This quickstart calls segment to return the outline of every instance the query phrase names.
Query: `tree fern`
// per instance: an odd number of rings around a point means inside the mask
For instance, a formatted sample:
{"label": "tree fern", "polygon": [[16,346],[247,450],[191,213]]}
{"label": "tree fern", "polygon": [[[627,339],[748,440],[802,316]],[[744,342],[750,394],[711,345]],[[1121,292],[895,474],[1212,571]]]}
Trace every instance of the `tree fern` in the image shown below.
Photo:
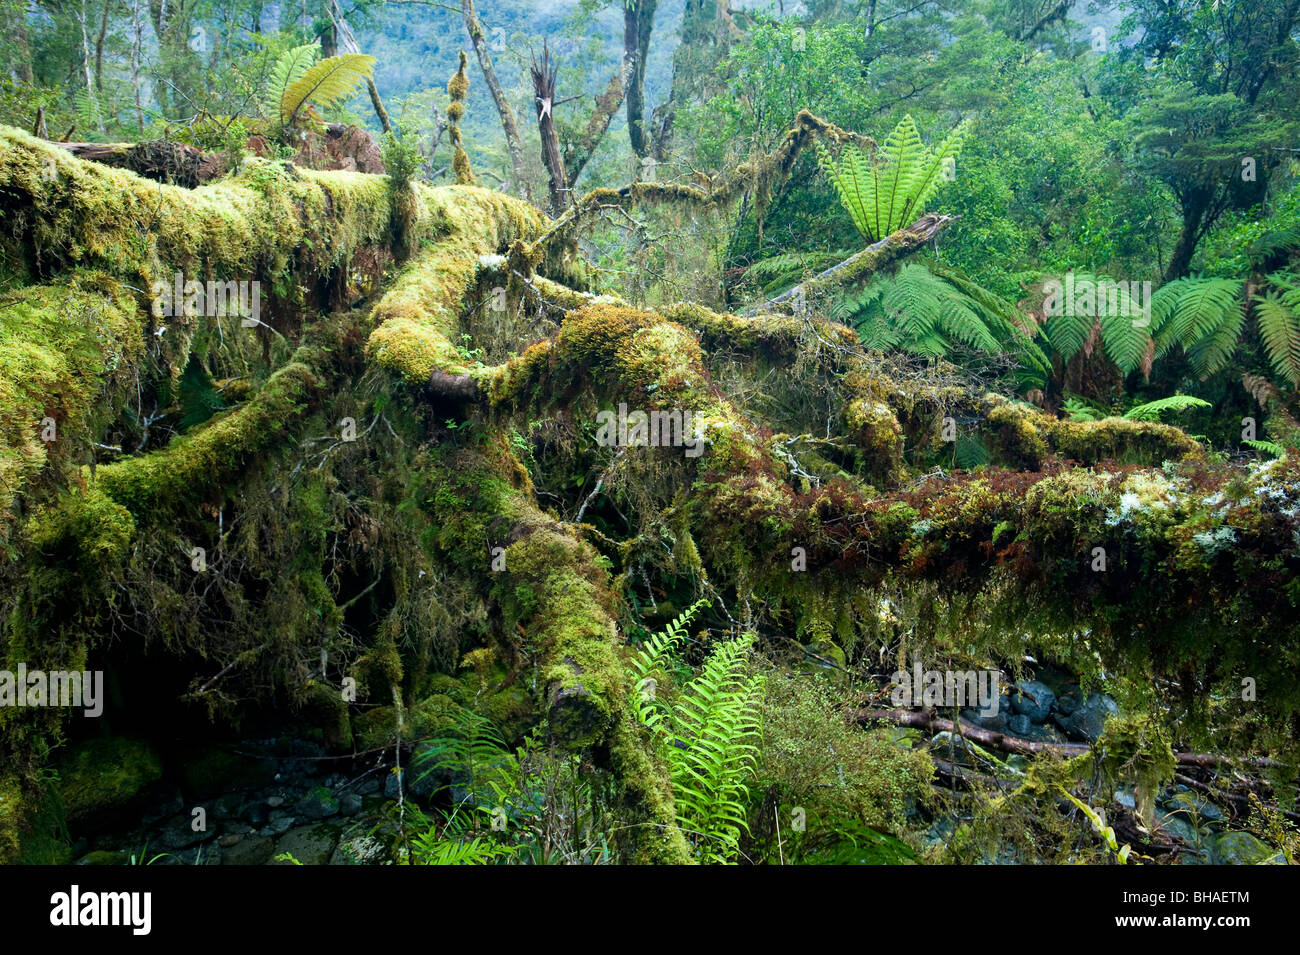
{"label": "tree fern", "polygon": [[873,243],[908,224],[921,214],[942,183],[944,166],[955,160],[969,131],[969,121],[962,122],[939,144],[929,147],[923,144],[914,120],[906,114],[875,156],[869,156],[854,144],[845,145],[837,159],[820,142],[817,147],[819,163],[860,233],[868,243]]}
{"label": "tree fern", "polygon": [[1264,294],[1255,296],[1255,308],[1266,351],[1276,373],[1293,387],[1300,387],[1300,298],[1300,291],[1293,287],[1288,288],[1283,279],[1274,280],[1284,291],[1267,290]]}
{"label": "tree fern", "polygon": [[1242,296],[1242,283],[1237,280],[1210,278],[1186,278],[1171,282],[1157,290],[1152,299],[1153,326],[1158,324],[1155,354],[1161,358],[1177,346],[1183,349],[1196,372],[1203,377],[1213,374],[1226,364],[1240,336],[1245,317]]}
{"label": "tree fern", "polygon": [[1142,368],[1149,370],[1147,362],[1155,349],[1152,331],[1157,325],[1153,295],[1151,320],[1133,297],[1128,284],[1088,273],[1073,273],[1064,287],[1075,301],[1059,300],[1056,306],[1048,308],[1044,334],[1054,350],[1065,363],[1095,342],[1099,342],[1107,356],[1126,374]]}
{"label": "tree fern", "polygon": [[262,106],[264,114],[279,109],[287,90],[305,74],[317,61],[320,50],[318,43],[312,42],[285,51],[277,58],[270,71]]}
{"label": "tree fern", "polygon": [[345,54],[327,58],[316,63],[285,89],[280,102],[281,119],[287,124],[292,124],[309,102],[328,107],[350,96],[363,83],[372,77],[375,57],[361,54]]}
{"label": "tree fern", "polygon": [[901,266],[893,275],[875,278],[862,291],[844,296],[831,311],[835,318],[854,323],[865,346],[883,350],[897,349],[920,355],[947,356],[960,346],[987,353],[1012,352],[1045,376],[1051,369],[1045,354],[1011,319],[1011,309],[959,271],[931,263],[912,263]]}
{"label": "tree fern", "polygon": [[1192,396],[1178,394],[1135,406],[1127,411],[1124,415],[1124,419],[1140,421],[1159,421],[1161,415],[1167,412],[1175,412],[1194,407],[1211,407],[1211,403],[1202,399]]}

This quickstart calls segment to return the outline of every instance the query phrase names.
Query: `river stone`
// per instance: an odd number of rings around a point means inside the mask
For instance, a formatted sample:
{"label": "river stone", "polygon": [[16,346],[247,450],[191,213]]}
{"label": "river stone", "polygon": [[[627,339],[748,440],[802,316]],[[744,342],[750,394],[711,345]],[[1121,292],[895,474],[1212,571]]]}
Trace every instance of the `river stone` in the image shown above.
{"label": "river stone", "polygon": [[1016,684],[1017,692],[1012,699],[1012,707],[1016,713],[1026,716],[1031,723],[1039,724],[1044,722],[1052,711],[1056,698],[1054,692],[1041,681],[1022,681]]}
{"label": "river stone", "polygon": [[246,822],[255,827],[259,827],[265,824],[269,817],[269,810],[265,803],[260,801],[256,801],[246,805],[240,817]]}
{"label": "river stone", "polygon": [[1017,735],[1023,736],[1029,733],[1032,725],[1028,715],[1017,713],[1009,717],[1006,722],[1008,731]]}
{"label": "river stone", "polygon": [[287,832],[295,826],[296,820],[287,813],[276,811],[271,814],[270,820],[263,830],[263,833],[272,836],[278,836]]}
{"label": "river stone", "polygon": [[1212,822],[1222,821],[1223,813],[1218,807],[1201,796],[1188,789],[1184,789],[1175,793],[1170,797],[1162,802],[1162,808],[1169,812],[1184,810],[1189,818],[1199,821]]}
{"label": "river stone", "polygon": [[263,836],[249,836],[236,845],[228,848],[224,851],[222,861],[223,865],[262,865],[269,861],[275,850],[275,842],[272,838]]}
{"label": "river stone", "polygon": [[1099,737],[1106,721],[1118,712],[1118,705],[1111,697],[1100,694],[1092,693],[1082,702],[1068,711],[1062,706],[1053,716],[1053,720],[1070,739],[1082,742],[1093,743]]}
{"label": "river stone", "polygon": [[1256,837],[1246,832],[1229,832],[1218,835],[1209,842],[1213,863],[1224,865],[1253,865],[1264,861],[1274,856],[1276,852]]}
{"label": "river stone", "polygon": [[[322,823],[292,829],[278,840],[273,854],[289,853],[299,862],[304,865],[322,865],[327,863],[337,842],[338,832],[335,827]],[[277,863],[273,861],[272,864],[293,864],[291,863]]]}
{"label": "river stone", "polygon": [[384,795],[389,798],[396,799],[401,795],[402,789],[402,782],[403,770],[395,770],[387,774],[384,785]]}
{"label": "river stone", "polygon": [[149,803],[140,816],[140,822],[148,827],[180,812],[185,808],[184,796],[178,786],[172,785],[162,785],[157,793],[150,799]]}
{"label": "river stone", "polygon": [[299,815],[311,820],[321,820],[338,814],[340,807],[339,801],[327,787],[319,786],[308,791],[295,805],[295,812]]}
{"label": "river stone", "polygon": [[78,822],[94,818],[106,818],[116,810],[124,812],[139,801],[149,787],[162,778],[162,761],[150,744],[142,740],[119,737],[95,738],[75,745],[59,761],[60,779],[58,784],[68,822]]}
{"label": "river stone", "polygon": [[214,819],[206,819],[206,830],[196,831],[193,828],[194,817],[189,814],[182,814],[169,820],[156,837],[155,842],[159,847],[170,850],[177,850],[187,848],[216,835],[219,825]]}
{"label": "river stone", "polygon": [[213,802],[209,811],[212,816],[221,820],[231,819],[237,817],[244,799],[237,793],[228,793],[219,797]]}
{"label": "river stone", "polygon": [[127,865],[130,861],[129,854],[123,851],[96,850],[85,855],[76,861],[75,865],[84,866]]}
{"label": "river stone", "polygon": [[346,816],[353,816],[359,813],[362,808],[362,797],[354,793],[346,793],[339,797],[339,807],[341,815]]}

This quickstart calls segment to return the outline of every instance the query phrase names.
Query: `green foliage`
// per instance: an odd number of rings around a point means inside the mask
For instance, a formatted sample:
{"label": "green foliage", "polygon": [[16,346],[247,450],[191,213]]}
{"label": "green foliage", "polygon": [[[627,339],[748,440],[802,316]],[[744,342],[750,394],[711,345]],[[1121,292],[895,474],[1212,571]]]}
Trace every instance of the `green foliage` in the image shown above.
{"label": "green foliage", "polygon": [[279,102],[280,118],[287,125],[293,125],[309,102],[328,107],[348,97],[373,76],[374,57],[361,54],[343,54],[318,61],[286,86]]}
{"label": "green foliage", "polygon": [[704,862],[728,863],[735,860],[741,831],[747,829],[745,806],[749,791],[745,781],[751,779],[758,752],[763,677],[746,673],[753,635],[717,644],[696,679],[683,689],[668,727],[662,730],[676,805],[677,817]]}
{"label": "green foliage", "polygon": [[1158,421],[1165,412],[1175,412],[1195,407],[1212,407],[1211,403],[1197,397],[1178,394],[1138,405],[1128,410],[1124,415],[1124,419],[1142,421]]}
{"label": "green foliage", "polygon": [[385,132],[382,138],[381,151],[384,167],[394,186],[400,189],[406,187],[415,177],[423,162],[418,146],[390,132]]}
{"label": "green foliage", "polygon": [[848,293],[831,307],[834,316],[855,323],[865,346],[882,350],[895,349],[926,356],[949,356],[960,348],[992,354],[1007,352],[1019,355],[1024,365],[1045,375],[1051,368],[1037,345],[1011,321],[1013,310],[958,271],[935,263],[905,263],[892,275],[874,279],[859,293]]}
{"label": "green foliage", "polygon": [[262,107],[264,114],[280,112],[286,95],[291,87],[301,79],[318,60],[320,49],[318,42],[312,42],[285,50],[276,60],[271,68],[262,99]]}
{"label": "green foliage", "polygon": [[1293,388],[1300,388],[1300,287],[1294,277],[1274,275],[1268,278],[1280,291],[1268,290],[1263,295],[1255,294],[1255,309],[1266,351],[1275,372]]}
{"label": "green foliage", "polygon": [[1176,347],[1183,349],[1195,371],[1202,376],[1212,375],[1227,364],[1241,334],[1245,320],[1241,282],[1237,280],[1210,278],[1186,278],[1167,283],[1152,296],[1152,326],[1156,329],[1155,354],[1159,359]]}
{"label": "green foliage", "polygon": [[875,156],[869,156],[853,143],[845,146],[836,159],[820,142],[818,148],[819,163],[862,237],[869,243],[874,243],[910,223],[923,212],[943,182],[945,169],[955,169],[955,162],[970,128],[969,120],[961,123],[940,143],[925,147],[913,118],[906,114]]}
{"label": "green foliage", "polygon": [[703,863],[734,863],[742,831],[746,830],[747,780],[751,778],[758,754],[763,677],[750,673],[748,657],[754,642],[753,635],[715,644],[698,675],[682,689],[669,708],[657,704],[658,691],[648,695],[645,679],[662,666],[671,650],[682,641],[687,623],[705,603],[701,600],[678,616],[664,631],[650,638],[635,657],[630,669],[641,698],[636,715],[660,740],[673,787],[677,819]]}
{"label": "green foliage", "polygon": [[1285,448],[1281,445],[1275,442],[1260,440],[1244,440],[1242,444],[1262,453],[1268,454],[1274,458],[1281,458],[1285,456],[1286,452]]}
{"label": "green foliage", "polygon": [[666,711],[656,692],[649,692],[649,680],[655,680],[654,674],[658,672],[662,678],[666,658],[686,639],[688,626],[701,610],[711,604],[707,598],[702,598],[683,611],[660,632],[649,637],[639,648],[631,664],[632,681],[636,692],[635,701],[638,719],[653,730],[664,716]]}
{"label": "green foliage", "polygon": [[856,704],[851,687],[841,687],[824,677],[801,675],[771,676],[767,682],[763,714],[763,742],[754,789],[766,797],[750,805],[751,846],[746,851],[766,864],[899,864],[916,861],[912,850],[895,837],[906,828],[909,808],[929,803],[933,765],[925,750],[911,747],[908,737],[891,728],[869,729],[857,725],[849,715]]}

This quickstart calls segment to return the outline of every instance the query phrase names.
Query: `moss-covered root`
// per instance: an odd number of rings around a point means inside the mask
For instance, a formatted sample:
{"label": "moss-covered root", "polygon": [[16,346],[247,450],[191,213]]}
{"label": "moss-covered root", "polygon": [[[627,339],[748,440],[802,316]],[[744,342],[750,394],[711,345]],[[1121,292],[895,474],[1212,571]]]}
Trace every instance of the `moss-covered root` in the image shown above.
{"label": "moss-covered root", "polygon": [[595,549],[538,509],[529,476],[509,450],[509,443],[499,435],[488,443],[488,454],[468,449],[453,454],[440,469],[438,490],[428,500],[440,560],[463,571],[477,567],[490,583],[491,602],[499,609],[502,657],[515,658],[521,669],[527,656],[537,663],[537,688],[549,732],[568,749],[593,751],[614,775],[631,824],[619,834],[630,854],[642,861],[683,862],[691,859],[685,841],[674,827],[673,799],[665,768],[658,764],[630,706],[630,687],[615,622],[620,608]]}
{"label": "moss-covered root", "polygon": [[673,826],[673,805],[662,767],[656,766],[647,745],[636,730],[628,701],[629,683],[617,643],[615,600],[605,571],[596,565],[594,550],[522,500],[516,504],[510,545],[504,551],[505,579],[495,588],[507,625],[521,628],[544,662],[542,671],[548,723],[555,736],[574,749],[595,745],[606,748],[625,803],[635,819],[627,841],[641,862],[684,861],[690,857],[680,833]]}
{"label": "moss-covered root", "polygon": [[983,414],[994,435],[996,460],[1008,467],[1038,470],[1050,455],[1091,465],[1103,460],[1154,465],[1169,461],[1205,458],[1204,449],[1193,439],[1176,427],[1156,422],[1133,421],[1117,417],[1096,421],[1073,421],[1063,420],[1022,403],[1012,402],[990,395],[983,400]]}
{"label": "moss-covered root", "polygon": [[510,243],[536,233],[543,226],[543,217],[530,205],[495,192],[465,185],[428,191],[425,196],[434,241],[412,259],[374,309],[371,317],[375,326],[366,349],[369,361],[411,386],[424,387],[435,372],[452,376],[468,374],[471,366],[459,349],[460,316],[483,256],[503,251]]}
{"label": "moss-covered root", "polygon": [[132,292],[102,273],[85,272],[51,285],[34,286],[0,296],[0,541],[7,536],[12,514],[10,509],[15,499],[50,460],[67,464],[83,457],[102,426],[108,423],[133,380],[132,370],[144,352],[143,322]]}

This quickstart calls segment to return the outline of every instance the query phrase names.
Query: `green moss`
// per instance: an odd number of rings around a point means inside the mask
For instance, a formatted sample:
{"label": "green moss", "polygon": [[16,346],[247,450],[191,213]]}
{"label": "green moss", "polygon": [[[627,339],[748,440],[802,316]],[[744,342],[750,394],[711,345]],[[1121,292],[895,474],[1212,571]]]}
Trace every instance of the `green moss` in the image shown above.
{"label": "green moss", "polygon": [[80,459],[126,391],[144,349],[140,313],[129,291],[104,274],[87,272],[49,285],[27,287],[0,297],[0,535],[7,523],[4,519],[16,496],[33,480],[51,457],[62,464]]}
{"label": "green moss", "polygon": [[542,217],[529,205],[488,190],[461,186],[423,192],[436,243],[418,253],[402,271],[371,314],[374,328],[366,349],[368,360],[409,384],[423,386],[435,370],[458,376],[470,370],[453,343],[459,340],[459,315],[465,306],[465,296],[472,287],[481,255],[501,252],[514,241],[540,230]]}
{"label": "green moss", "polygon": [[108,810],[121,807],[128,804],[162,776],[162,763],[156,752],[143,740],[120,737],[111,737],[86,741],[73,747],[59,763],[60,777],[59,789],[69,822],[76,823]]}

